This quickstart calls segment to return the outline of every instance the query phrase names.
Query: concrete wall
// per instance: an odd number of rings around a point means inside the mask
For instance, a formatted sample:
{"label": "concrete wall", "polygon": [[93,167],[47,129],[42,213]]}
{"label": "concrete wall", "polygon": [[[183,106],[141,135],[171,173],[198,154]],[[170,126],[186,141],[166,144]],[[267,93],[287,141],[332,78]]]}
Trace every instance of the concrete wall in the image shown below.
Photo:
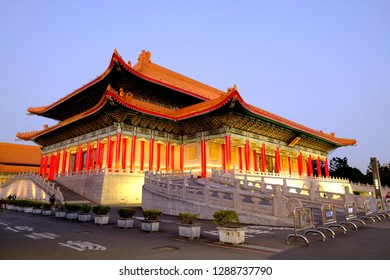
{"label": "concrete wall", "polygon": [[28,179],[19,179],[6,186],[5,187],[0,189],[0,197],[6,198],[9,194],[10,195],[16,194],[16,199],[44,200],[48,202],[49,196],[49,195],[34,182],[32,180]]}
{"label": "concrete wall", "polygon": [[56,181],[78,194],[84,197],[94,203],[101,204],[130,204],[136,206],[140,206],[142,202],[142,187],[144,180],[143,174],[110,173],[97,173],[95,174],[86,174],[58,177],[57,176]]}

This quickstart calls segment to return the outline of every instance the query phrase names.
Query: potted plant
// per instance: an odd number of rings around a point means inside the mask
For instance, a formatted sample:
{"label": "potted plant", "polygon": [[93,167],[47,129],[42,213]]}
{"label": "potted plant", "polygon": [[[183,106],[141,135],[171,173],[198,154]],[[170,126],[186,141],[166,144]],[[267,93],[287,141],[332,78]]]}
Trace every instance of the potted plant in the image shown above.
{"label": "potted plant", "polygon": [[9,210],[13,210],[12,209],[14,205],[13,201],[10,199],[5,199],[3,202],[4,206],[5,204],[5,209]]}
{"label": "potted plant", "polygon": [[98,205],[93,207],[92,206],[92,211],[95,215],[94,220],[95,224],[103,225],[104,224],[108,224],[109,220],[109,216],[108,214],[110,210],[110,207],[105,205]]}
{"label": "potted plant", "polygon": [[33,208],[34,204],[34,201],[30,200],[26,200],[24,207],[24,212],[27,213],[32,213]]}
{"label": "potted plant", "polygon": [[150,209],[146,210],[141,211],[143,212],[144,220],[141,220],[141,228],[143,231],[150,232],[158,232],[159,230],[159,225],[160,221],[156,220],[162,215],[162,212],[159,210],[153,209]]}
{"label": "potted plant", "polygon": [[33,214],[37,214],[35,215],[40,214],[38,215],[42,214],[42,202],[37,201],[35,202],[34,203],[32,213]]}
{"label": "potted plant", "polygon": [[233,245],[241,244],[245,243],[245,228],[240,225],[239,219],[237,214],[235,210],[218,210],[213,213],[213,222],[219,227],[217,227],[219,234],[219,238],[220,242],[224,243],[235,244]]}
{"label": "potted plant", "polygon": [[62,203],[56,203],[55,206],[55,217],[61,218],[65,218],[66,216],[66,212],[65,205]]}
{"label": "potted plant", "polygon": [[24,210],[25,200],[16,200],[15,202],[15,206],[16,206],[15,210],[20,212],[24,212]]}
{"label": "potted plant", "polygon": [[179,231],[179,236],[182,237],[190,239],[196,239],[200,237],[200,235],[201,225],[197,223],[197,219],[199,216],[198,214],[189,212],[181,212],[180,214],[179,212],[180,224],[178,225]]}
{"label": "potted plant", "polygon": [[65,203],[64,207],[66,211],[66,213],[65,218],[71,220],[77,220],[78,218],[78,212],[80,208],[80,205],[78,204],[71,204]]}
{"label": "potted plant", "polygon": [[117,211],[118,216],[120,216],[117,219],[117,226],[120,228],[133,228],[134,224],[134,219],[132,218],[136,212],[135,209],[131,208],[119,208]]}
{"label": "potted plant", "polygon": [[42,211],[42,215],[45,216],[50,216],[52,213],[52,204],[45,202],[44,201],[41,205]]}
{"label": "potted plant", "polygon": [[84,204],[80,206],[78,217],[78,220],[83,222],[87,222],[91,220],[91,214],[92,206],[91,206],[87,204]]}

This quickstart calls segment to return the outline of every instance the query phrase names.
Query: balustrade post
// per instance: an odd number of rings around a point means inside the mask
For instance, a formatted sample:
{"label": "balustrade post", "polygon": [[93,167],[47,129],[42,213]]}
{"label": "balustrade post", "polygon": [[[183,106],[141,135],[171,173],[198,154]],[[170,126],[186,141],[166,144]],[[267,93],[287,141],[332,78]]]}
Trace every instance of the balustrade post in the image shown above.
{"label": "balustrade post", "polygon": [[184,176],[184,181],[183,186],[182,188],[183,192],[182,196],[185,201],[187,198],[187,191],[188,183],[187,176]]}
{"label": "balustrade post", "polygon": [[272,203],[273,209],[273,215],[276,217],[281,217],[283,212],[282,206],[283,208],[282,198],[281,187],[283,187],[279,185],[275,185],[274,190],[275,193],[273,197],[273,205]]}
{"label": "balustrade post", "polygon": [[248,183],[247,174],[244,174],[244,187],[247,188],[248,187]]}
{"label": "balustrade post", "polygon": [[209,196],[210,184],[209,180],[206,179],[206,183],[204,189],[204,203],[208,203],[209,199]]}
{"label": "balustrade post", "polygon": [[288,195],[289,189],[288,191],[287,181],[284,177],[283,182],[282,191],[283,195],[286,195],[284,196]]}
{"label": "balustrade post", "polygon": [[234,183],[233,201],[233,207],[236,209],[240,209],[240,182],[239,180],[235,180]]}
{"label": "balustrade post", "polygon": [[309,192],[311,201],[314,202],[316,201],[318,196],[319,186],[316,184],[312,182],[310,182],[310,187]]}

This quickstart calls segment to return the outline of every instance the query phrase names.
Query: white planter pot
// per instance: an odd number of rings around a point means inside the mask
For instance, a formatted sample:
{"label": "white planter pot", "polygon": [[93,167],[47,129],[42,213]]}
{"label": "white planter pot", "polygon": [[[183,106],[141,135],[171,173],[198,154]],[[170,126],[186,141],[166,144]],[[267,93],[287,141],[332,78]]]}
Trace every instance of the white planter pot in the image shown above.
{"label": "white planter pot", "polygon": [[84,222],[89,222],[91,219],[91,214],[87,213],[79,213],[78,218],[79,221]]}
{"label": "white planter pot", "polygon": [[95,224],[104,225],[104,224],[108,224],[110,215],[96,215],[94,219]]}
{"label": "white planter pot", "polygon": [[17,210],[17,211],[22,212],[24,212],[24,207],[19,206]]}
{"label": "white planter pot", "polygon": [[245,228],[241,227],[236,228],[222,227],[218,227],[219,237],[220,242],[225,243],[232,244],[236,245],[245,243]]}
{"label": "white planter pot", "polygon": [[14,206],[10,204],[6,204],[6,209],[8,210],[12,210]]}
{"label": "white planter pot", "polygon": [[152,220],[142,220],[141,223],[141,229],[142,231],[151,232],[157,232],[159,231],[159,227],[160,221]]}
{"label": "white planter pot", "polygon": [[134,226],[134,219],[132,218],[117,218],[117,226],[120,228],[125,228],[125,229],[129,228],[133,228]]}
{"label": "white planter pot", "polygon": [[25,207],[24,210],[25,213],[32,213],[33,209],[33,207]]}
{"label": "white planter pot", "polygon": [[184,238],[193,239],[197,239],[200,237],[201,225],[192,225],[184,224],[180,224],[178,225],[179,231],[179,236]]}
{"label": "white planter pot", "polygon": [[52,211],[51,210],[43,209],[42,212],[43,217],[44,216],[48,216],[52,215]]}
{"label": "white planter pot", "polygon": [[76,212],[66,212],[65,218],[71,220],[77,220],[78,218],[78,213]]}
{"label": "white planter pot", "polygon": [[66,216],[66,211],[56,211],[55,213],[55,217],[60,218],[65,218]]}
{"label": "white planter pot", "polygon": [[32,213],[32,214],[41,215],[42,213],[42,209],[38,208],[33,208]]}

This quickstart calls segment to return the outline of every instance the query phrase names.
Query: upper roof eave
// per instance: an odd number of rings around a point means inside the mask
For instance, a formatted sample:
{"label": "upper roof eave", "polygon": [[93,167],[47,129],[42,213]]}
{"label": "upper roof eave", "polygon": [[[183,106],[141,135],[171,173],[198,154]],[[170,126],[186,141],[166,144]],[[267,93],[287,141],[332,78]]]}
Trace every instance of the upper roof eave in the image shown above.
{"label": "upper roof eave", "polygon": [[274,114],[262,109],[256,107],[245,102],[237,90],[215,99],[209,100],[190,106],[177,110],[170,109],[130,97],[121,97],[115,90],[108,86],[105,94],[99,103],[94,107],[83,113],[61,122],[49,128],[34,132],[24,133],[18,133],[17,137],[24,140],[32,140],[39,136],[63,126],[95,113],[103,107],[106,102],[110,99],[126,107],[135,111],[175,121],[180,121],[209,113],[223,106],[230,101],[237,100],[245,110],[257,116],[299,132],[316,137],[331,143],[337,146],[349,146],[356,145],[356,139],[337,138],[333,133],[329,134],[312,129]]}
{"label": "upper roof eave", "polygon": [[[137,70],[136,67],[132,67],[126,63],[116,50],[114,51],[109,64],[106,70],[99,76],[93,80],[74,91],[50,105],[44,106],[34,107],[30,107],[26,110],[31,114],[39,115],[43,114],[53,108],[75,96],[87,88],[97,83],[105,78],[112,70],[116,62],[120,63],[121,66],[131,73],[137,76],[142,79],[174,90],[200,99],[201,100],[207,100],[210,98],[205,96],[201,93],[195,92],[181,88],[163,81],[159,80],[152,76]],[[211,87],[181,75],[181,77],[185,78],[189,80],[205,86],[211,88]],[[164,69],[178,75],[177,73],[160,66],[152,63],[153,67],[158,67]],[[219,91],[222,95],[223,95],[223,91]],[[213,89],[217,92],[219,90]],[[217,97],[217,94],[213,95]]]}

